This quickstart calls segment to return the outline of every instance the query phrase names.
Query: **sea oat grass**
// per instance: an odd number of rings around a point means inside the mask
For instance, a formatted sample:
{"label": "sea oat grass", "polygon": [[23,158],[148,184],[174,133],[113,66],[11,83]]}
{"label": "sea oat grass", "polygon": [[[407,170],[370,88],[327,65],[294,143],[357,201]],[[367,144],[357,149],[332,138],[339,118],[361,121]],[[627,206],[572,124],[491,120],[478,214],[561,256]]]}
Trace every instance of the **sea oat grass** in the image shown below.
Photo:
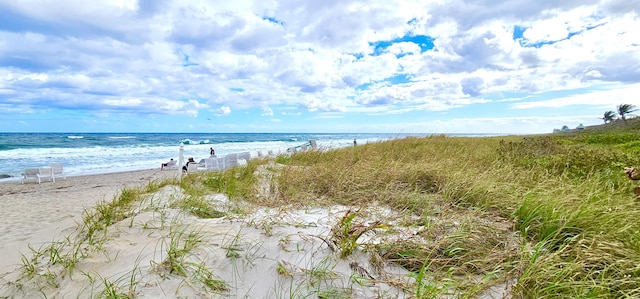
{"label": "sea oat grass", "polygon": [[226,194],[231,199],[249,199],[255,197],[257,193],[257,188],[256,183],[257,179],[255,173],[258,166],[266,162],[262,160],[251,160],[244,166],[239,166],[220,172],[203,172],[192,174],[183,178],[180,185],[188,195],[198,195],[209,194],[213,192],[218,192]]}
{"label": "sea oat grass", "polygon": [[201,196],[187,196],[173,203],[172,206],[176,207],[189,212],[193,215],[200,218],[219,218],[225,216],[225,213],[217,210],[215,206],[208,200]]}
{"label": "sea oat grass", "polygon": [[[276,201],[284,203],[296,202],[321,205],[340,204],[360,206],[375,202],[387,204],[397,210],[411,212],[431,225],[419,233],[430,237],[425,241],[409,240],[377,245],[380,255],[413,271],[418,271],[427,265],[428,276],[445,278],[450,271],[458,276],[468,273],[499,275],[494,281],[507,281],[521,274],[514,295],[529,298],[557,293],[561,297],[582,296],[607,297],[627,297],[638,292],[640,285],[632,288],[640,259],[636,256],[640,249],[640,231],[638,202],[632,196],[633,182],[628,181],[621,171],[623,166],[639,164],[640,159],[619,148],[612,149],[599,144],[586,144],[556,137],[452,138],[437,136],[424,138],[408,138],[324,152],[299,153],[280,161],[285,164],[276,178],[277,184]],[[453,229],[443,229],[443,223],[438,224],[434,217],[451,217],[452,210],[447,205],[460,209],[469,216],[481,210],[485,219],[501,219],[509,229],[500,230],[480,221],[464,222]],[[519,244],[538,249],[534,263],[529,256],[518,254]],[[602,263],[606,269],[620,269],[614,277],[591,269]],[[597,243],[618,245],[620,250],[604,246],[606,252],[593,252]],[[589,249],[585,250],[584,241],[597,239]],[[617,263],[606,257],[615,252]],[[504,244],[514,238],[520,238],[519,242]],[[465,286],[464,279],[458,287]]]}

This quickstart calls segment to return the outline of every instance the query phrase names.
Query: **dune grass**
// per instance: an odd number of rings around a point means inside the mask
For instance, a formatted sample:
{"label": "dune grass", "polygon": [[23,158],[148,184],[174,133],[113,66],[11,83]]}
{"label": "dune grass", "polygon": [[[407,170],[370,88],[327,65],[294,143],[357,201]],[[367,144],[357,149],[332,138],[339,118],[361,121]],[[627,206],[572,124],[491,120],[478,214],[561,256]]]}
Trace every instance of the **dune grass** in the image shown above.
{"label": "dune grass", "polygon": [[[364,206],[379,203],[417,215],[426,220],[420,233],[427,236],[428,243],[406,240],[374,247],[379,255],[408,269],[445,285],[451,280],[460,280],[455,286],[458,294],[474,295],[474,285],[491,276],[487,284],[512,281],[514,296],[528,298],[588,297],[601,298],[640,297],[640,221],[640,201],[632,195],[633,183],[625,177],[621,167],[640,164],[635,143],[625,146],[610,141],[619,139],[623,144],[630,143],[627,132],[620,138],[613,136],[551,136],[480,138],[450,138],[439,136],[424,138],[409,138],[330,151],[301,153],[278,160],[285,163],[275,178],[277,187],[269,200],[260,200],[260,196],[250,195],[244,199],[275,206],[295,203],[299,204]],[[453,224],[441,221],[438,225],[428,226],[428,220],[435,217],[450,217],[461,219]],[[342,237],[350,249],[357,239]],[[515,233],[519,242],[510,244],[508,240]],[[592,141],[605,140],[605,144]]]}

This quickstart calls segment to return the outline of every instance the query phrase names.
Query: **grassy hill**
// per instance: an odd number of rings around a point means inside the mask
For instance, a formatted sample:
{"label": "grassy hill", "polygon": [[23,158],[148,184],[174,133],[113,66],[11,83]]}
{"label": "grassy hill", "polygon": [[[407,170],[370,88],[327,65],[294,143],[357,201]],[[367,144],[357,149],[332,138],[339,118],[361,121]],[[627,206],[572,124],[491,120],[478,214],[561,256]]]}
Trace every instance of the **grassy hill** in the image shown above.
{"label": "grassy hill", "polygon": [[567,132],[560,132],[555,134],[564,135],[568,137],[577,137],[581,135],[590,135],[613,134],[624,134],[631,133],[640,134],[640,117],[635,117],[633,118],[629,118],[626,122],[619,119],[609,123],[590,126],[586,126],[584,130],[578,130],[574,129]]}

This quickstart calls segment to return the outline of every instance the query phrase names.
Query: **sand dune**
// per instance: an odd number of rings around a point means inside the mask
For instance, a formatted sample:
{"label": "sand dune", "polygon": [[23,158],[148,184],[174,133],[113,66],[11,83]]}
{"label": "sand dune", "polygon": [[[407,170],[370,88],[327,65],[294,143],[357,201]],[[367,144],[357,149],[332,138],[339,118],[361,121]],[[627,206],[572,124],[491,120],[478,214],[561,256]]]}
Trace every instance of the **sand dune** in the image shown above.
{"label": "sand dune", "polygon": [[[382,260],[359,247],[347,257],[340,257],[340,249],[331,240],[332,230],[352,207],[336,206],[325,208],[297,207],[263,208],[240,202],[230,202],[224,194],[207,195],[205,199],[225,216],[216,218],[200,218],[176,207],[175,203],[188,198],[177,185],[169,185],[152,194],[147,194],[131,216],[109,226],[97,241],[89,242],[83,239],[82,216],[100,202],[111,200],[124,188],[145,185],[151,181],[174,177],[176,172],[147,170],[141,171],[69,178],[65,181],[23,185],[12,183],[0,184],[0,202],[4,208],[0,210],[0,297],[29,298],[97,298],[118,296],[146,298],[413,298],[413,277],[404,269]],[[385,207],[371,206],[357,212],[364,219],[379,219],[392,228],[393,233],[378,234],[383,228],[369,227],[357,242],[370,244],[393,242],[393,238],[412,238],[416,232],[399,224],[407,218]],[[506,286],[498,286],[485,293],[484,298],[502,298]],[[360,220],[359,225],[366,226],[373,222]]]}

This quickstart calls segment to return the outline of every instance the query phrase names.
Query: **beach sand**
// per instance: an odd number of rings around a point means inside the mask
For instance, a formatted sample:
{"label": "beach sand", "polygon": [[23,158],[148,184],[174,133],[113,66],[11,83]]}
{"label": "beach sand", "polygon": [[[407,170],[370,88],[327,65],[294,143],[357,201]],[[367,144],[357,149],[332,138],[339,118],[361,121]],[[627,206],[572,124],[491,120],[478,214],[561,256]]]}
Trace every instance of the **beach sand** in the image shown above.
{"label": "beach sand", "polygon": [[[84,256],[69,271],[51,261],[52,248],[60,248],[66,238],[77,232],[85,210],[90,210],[100,201],[110,201],[125,188],[143,186],[154,180],[176,177],[177,171],[144,170],[140,171],[71,177],[50,182],[21,184],[14,182],[0,183],[0,297],[53,297],[91,298],[104,296],[110,280],[123,293],[142,298],[209,297],[217,292],[220,298],[267,298],[295,296],[315,292],[316,279],[329,281],[332,285],[337,281],[338,289],[347,288],[356,262],[367,263],[364,255],[347,260],[334,260],[326,258],[336,256],[323,240],[337,219],[346,211],[347,207],[335,207],[331,209],[279,210],[258,209],[229,203],[225,195],[219,194],[209,196],[209,200],[216,202],[221,211],[247,211],[235,215],[230,213],[224,218],[202,219],[169,207],[169,200],[184,197],[179,187],[170,185],[149,197],[163,212],[146,210],[111,226],[105,241],[98,249],[83,245]],[[199,235],[197,243],[201,244],[185,262],[187,275],[174,273],[165,262],[169,256],[168,251],[174,241],[185,247],[189,240],[180,238],[196,231]],[[373,290],[355,292],[364,298],[380,292],[401,298],[401,289],[386,283],[373,286]],[[26,279],[23,255],[35,266],[35,275]],[[406,278],[406,271],[392,266],[385,275],[399,275]],[[225,286],[219,290],[206,285],[205,281],[221,281]],[[317,278],[309,276],[318,267],[328,271]],[[119,286],[135,275],[135,286]],[[300,280],[309,281],[311,289],[296,286]],[[31,248],[36,250],[41,261],[45,255],[48,262],[39,264]],[[204,275],[213,279],[193,279]]]}
{"label": "beach sand", "polygon": [[60,233],[75,227],[77,222],[81,221],[82,214],[85,209],[93,207],[102,200],[111,200],[124,188],[142,186],[152,181],[168,178],[177,177],[177,170],[163,171],[156,169],[69,177],[65,179],[58,179],[54,182],[33,183],[7,182],[0,183],[0,274],[14,270],[20,261],[20,254],[29,252],[28,244],[37,247],[44,243],[53,241]]}
{"label": "beach sand", "polygon": [[[98,245],[78,244],[73,241],[86,210],[90,210],[102,201],[111,201],[123,188],[142,187],[153,181],[176,177],[177,171],[144,170],[138,171],[74,177],[40,184],[1,183],[0,189],[0,298],[113,298],[117,296],[141,298],[412,298],[413,277],[404,269],[377,259],[363,250],[357,249],[347,257],[341,258],[339,250],[329,241],[332,230],[352,207],[336,206],[322,208],[294,207],[266,208],[229,200],[224,194],[207,195],[205,199],[226,215],[219,218],[200,218],[176,208],[173,203],[187,197],[176,185],[169,185],[146,197],[131,217],[109,226]],[[387,207],[372,206],[358,211],[366,219],[381,219],[393,229],[393,234],[377,234],[373,228],[358,241],[363,243],[394,242],[390,238],[413,238],[417,232],[399,225],[407,216],[397,214]],[[479,298],[508,298],[509,285],[498,285],[488,290]]]}

